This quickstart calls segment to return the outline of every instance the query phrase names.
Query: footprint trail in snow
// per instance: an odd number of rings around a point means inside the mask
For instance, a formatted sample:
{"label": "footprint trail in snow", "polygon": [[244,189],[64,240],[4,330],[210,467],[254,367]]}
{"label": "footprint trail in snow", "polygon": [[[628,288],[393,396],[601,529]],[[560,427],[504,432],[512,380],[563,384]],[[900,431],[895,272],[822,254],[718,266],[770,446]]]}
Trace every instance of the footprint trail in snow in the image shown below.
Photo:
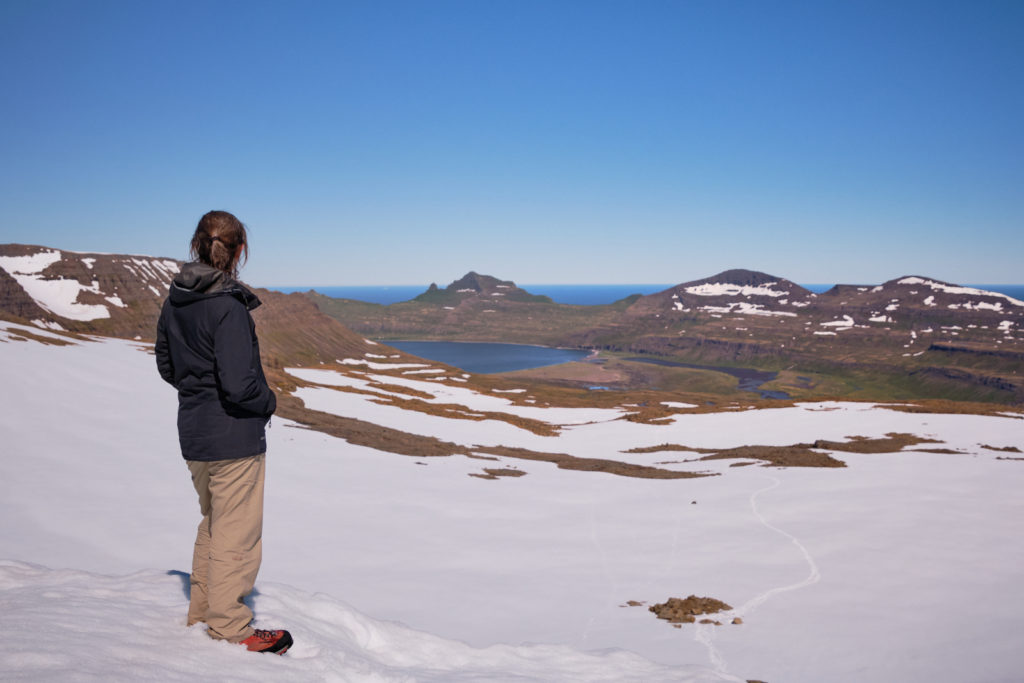
{"label": "footprint trail in snow", "polygon": [[[809,575],[799,582],[769,589],[755,596],[739,607],[728,613],[731,618],[742,618],[750,614],[764,603],[779,594],[800,589],[814,584],[820,581],[821,575],[817,565],[806,547],[794,536],[768,522],[758,509],[757,500],[759,496],[780,486],[782,481],[774,477],[766,477],[773,483],[752,493],[749,500],[753,514],[764,527],[788,539],[801,553],[809,568]],[[712,665],[718,673],[727,674],[727,664],[721,652],[714,644],[715,626],[711,624],[697,624],[694,639],[706,647]]]}

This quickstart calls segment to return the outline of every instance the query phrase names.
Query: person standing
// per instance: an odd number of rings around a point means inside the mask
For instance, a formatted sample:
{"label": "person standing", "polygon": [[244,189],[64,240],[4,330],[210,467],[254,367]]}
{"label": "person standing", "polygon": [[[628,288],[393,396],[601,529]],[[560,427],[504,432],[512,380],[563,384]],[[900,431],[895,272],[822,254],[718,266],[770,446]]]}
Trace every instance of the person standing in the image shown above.
{"label": "person standing", "polygon": [[261,562],[264,478],[266,450],[265,428],[276,408],[276,398],[263,373],[255,328],[250,312],[261,304],[258,298],[237,280],[239,263],[249,257],[246,227],[233,215],[225,211],[210,211],[201,218],[190,243],[191,258],[174,278],[160,314],[155,350],[157,367],[162,378],[177,389],[179,401],[177,422],[180,447],[199,498],[201,516],[194,547],[187,626],[203,621],[211,638],[244,644],[251,651],[283,654],[294,642],[287,630],[252,629],[253,613],[243,600],[252,591]]}

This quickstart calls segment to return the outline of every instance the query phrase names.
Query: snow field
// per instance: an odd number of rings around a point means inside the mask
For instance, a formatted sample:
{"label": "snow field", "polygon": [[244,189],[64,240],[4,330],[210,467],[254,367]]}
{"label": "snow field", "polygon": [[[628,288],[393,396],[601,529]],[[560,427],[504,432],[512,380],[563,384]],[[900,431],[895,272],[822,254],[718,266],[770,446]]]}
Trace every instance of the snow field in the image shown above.
{"label": "snow field", "polygon": [[354,682],[519,680],[524,681],[568,680],[615,681],[634,674],[651,681],[723,681],[736,679],[701,670],[658,665],[626,652],[590,655],[565,647],[547,646],[475,648],[392,623],[371,619],[329,595],[307,593],[285,585],[264,582],[249,600],[268,627],[286,621],[298,640],[285,657],[257,656],[236,645],[210,640],[200,626],[185,629],[182,616],[187,607],[187,574],[148,569],[125,576],[109,576],[73,570],[52,570],[35,565],[0,559],[0,583],[5,609],[0,616],[0,631],[8,644],[0,654],[0,669],[20,679],[38,681],[191,681],[201,679],[233,682],[258,680]]}
{"label": "snow field", "polygon": [[[264,563],[254,600],[261,626],[285,626],[298,638],[294,651],[283,659],[249,656],[182,627],[185,605],[180,574],[188,570],[197,511],[188,475],[176,447],[174,392],[158,378],[146,345],[112,340],[61,347],[14,341],[0,344],[5,391],[0,396],[0,547],[4,558],[53,568],[0,564],[0,630],[5,638],[26,637],[0,657],[3,675],[28,680],[68,680],[62,657],[81,654],[80,680],[181,680],[201,674],[225,680],[568,680],[1000,681],[1019,676],[1022,548],[1014,542],[1023,514],[1024,461],[1002,460],[979,444],[1024,447],[1024,424],[1019,419],[902,413],[863,403],[805,404],[792,408],[675,417],[664,427],[612,419],[567,426],[559,437],[540,437],[503,423],[436,418],[395,409],[370,415],[383,424],[469,444],[490,438],[511,446],[651,463],[692,457],[684,452],[621,455],[621,449],[667,442],[718,448],[909,432],[938,439],[964,454],[839,454],[847,469],[779,469],[699,463],[723,476],[688,480],[646,480],[561,470],[545,462],[397,456],[361,447],[275,419],[269,437]],[[674,629],[641,607],[620,607],[627,599],[656,603],[694,593],[733,604],[745,624]],[[473,393],[438,395],[463,388],[382,375],[479,411]],[[488,467],[517,467],[528,476],[487,482],[467,476]],[[360,401],[334,406],[361,414],[372,398],[313,387],[308,397],[351,396]],[[40,634],[61,634],[59,647]],[[483,425],[488,429],[464,433],[465,425]]]}
{"label": "snow field", "polygon": [[[434,399],[423,399],[432,403],[457,403],[475,411],[500,412],[555,424],[573,424],[612,419],[622,416],[624,411],[611,409],[549,408],[517,405],[506,398],[479,393],[467,388],[445,385],[389,375],[371,375],[355,376],[328,370],[297,368],[286,368],[286,372],[305,381],[330,386],[344,386],[362,389],[401,398],[409,398],[408,395],[368,387],[371,382],[391,384],[432,394]],[[409,364],[397,363],[377,363],[373,369],[380,370],[404,368]],[[305,395],[314,396],[320,389],[310,389]],[[507,393],[524,391],[514,389],[496,393]]]}
{"label": "snow field", "polygon": [[[626,413],[619,409],[541,408],[514,405],[505,399],[475,392],[468,389],[385,375],[364,375],[357,377],[332,371],[288,368],[289,373],[304,380],[330,386],[348,386],[366,389],[371,382],[396,384],[434,395],[430,402],[459,404],[471,412],[503,412],[563,426],[560,434],[546,437],[495,419],[476,421],[427,414],[375,403],[372,396],[315,387],[303,387],[294,393],[310,408],[361,419],[400,430],[471,446],[506,446],[585,457],[599,457],[640,464],[694,457],[692,453],[673,451],[651,454],[627,454],[627,449],[671,443],[703,448],[723,449],[745,445],[785,445],[822,439],[844,441],[852,436],[881,437],[892,431],[939,439],[951,448],[977,450],[981,435],[988,431],[996,441],[1001,438],[1009,443],[1020,442],[1023,431],[1019,422],[968,415],[933,415],[898,412],[871,404],[843,402],[809,404],[751,411],[675,415],[663,425],[648,425],[619,419]],[[681,469],[729,469],[719,461],[712,461]]]}

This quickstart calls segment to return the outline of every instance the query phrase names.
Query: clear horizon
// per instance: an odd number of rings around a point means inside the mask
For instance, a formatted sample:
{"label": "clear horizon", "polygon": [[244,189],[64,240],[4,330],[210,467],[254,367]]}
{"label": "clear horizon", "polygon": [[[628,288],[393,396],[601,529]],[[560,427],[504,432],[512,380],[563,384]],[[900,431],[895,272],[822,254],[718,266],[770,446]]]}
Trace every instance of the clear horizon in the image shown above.
{"label": "clear horizon", "polygon": [[[664,291],[682,283],[560,284],[516,283],[519,287],[532,294],[549,296],[555,303],[575,305],[594,305],[609,304],[635,294],[648,295]],[[315,291],[329,297],[350,299],[384,305],[388,305],[411,300],[425,291],[429,285],[419,284],[415,285],[335,285],[269,286],[265,288],[285,293]],[[1019,300],[1024,301],[1024,284],[1006,284],[954,283],[990,291]],[[836,284],[872,286],[882,283],[795,283],[818,294],[827,291]]]}
{"label": "clear horizon", "polygon": [[[435,281],[423,283],[400,283],[366,284],[361,283],[349,284],[313,284],[285,285],[259,284],[255,286],[270,289],[289,289],[325,287],[354,288],[422,287],[427,288],[433,283],[443,288],[452,282],[443,283]],[[612,287],[635,286],[662,286],[669,287],[681,284],[687,281],[673,282],[639,282],[565,283],[543,282],[522,283],[514,281],[519,288],[526,288],[530,286],[559,287]],[[798,282],[790,280],[801,286],[832,286],[838,284],[863,285],[877,285],[883,282],[854,281],[848,282]],[[1017,287],[1024,286],[1024,282],[989,282],[983,283],[969,282],[953,283],[962,286],[976,286],[985,285]],[[899,278],[904,276],[898,276],[885,281]]]}
{"label": "clear horizon", "polygon": [[0,7],[0,83],[6,103],[0,114],[0,240],[81,251],[147,254],[184,259],[196,221],[207,209],[230,209],[249,226],[253,254],[245,275],[254,282],[432,282],[472,267],[525,282],[680,281],[742,266],[803,282],[882,282],[911,272],[954,283],[1024,281],[1024,80],[1024,2],[721,3],[697,2],[468,1],[272,4],[11,1]]}

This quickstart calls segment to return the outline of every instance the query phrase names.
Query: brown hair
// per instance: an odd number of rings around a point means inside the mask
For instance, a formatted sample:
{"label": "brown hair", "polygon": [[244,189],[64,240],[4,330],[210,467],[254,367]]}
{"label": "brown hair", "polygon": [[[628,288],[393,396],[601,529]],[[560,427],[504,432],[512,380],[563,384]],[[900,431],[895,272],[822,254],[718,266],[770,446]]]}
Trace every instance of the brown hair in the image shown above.
{"label": "brown hair", "polygon": [[[236,278],[239,262],[248,259],[248,245],[246,229],[243,223],[230,212],[215,210],[207,213],[200,219],[190,245],[191,257],[229,274]],[[242,247],[241,253],[237,250]]]}

